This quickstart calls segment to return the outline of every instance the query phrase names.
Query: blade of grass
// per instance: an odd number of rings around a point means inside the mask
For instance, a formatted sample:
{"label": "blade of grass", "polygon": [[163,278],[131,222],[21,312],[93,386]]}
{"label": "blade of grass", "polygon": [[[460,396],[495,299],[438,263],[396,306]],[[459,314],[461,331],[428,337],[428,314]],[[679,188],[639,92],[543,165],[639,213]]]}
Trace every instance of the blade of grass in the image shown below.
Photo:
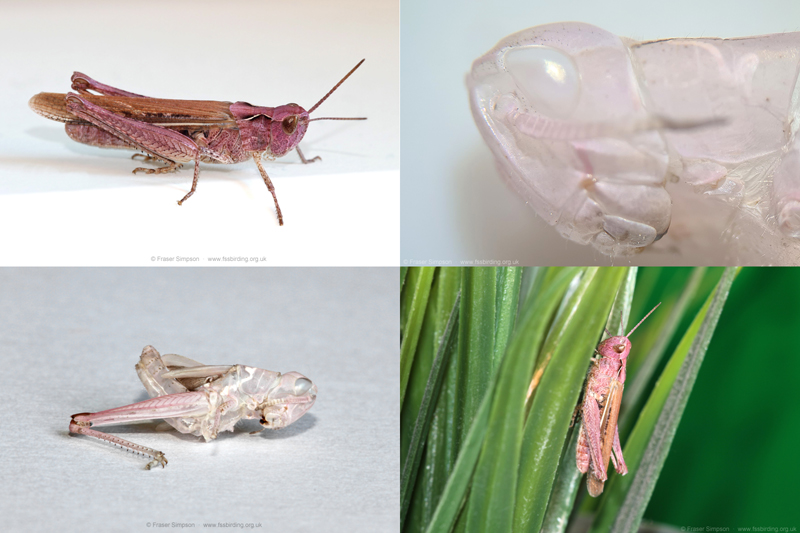
{"label": "blade of grass", "polygon": [[[413,429],[418,417],[421,403],[426,390],[431,369],[439,348],[439,339],[435,337],[435,308],[438,289],[437,279],[438,275],[434,275],[434,279],[425,316],[423,320],[416,351],[408,380],[404,402],[401,407],[400,426],[400,469],[403,469],[406,461]],[[452,309],[452,303],[447,317]]]}
{"label": "blade of grass", "polygon": [[485,394],[494,369],[492,358],[486,355],[493,353],[495,342],[496,304],[496,267],[472,267],[462,269],[461,303],[458,338],[458,358],[456,412],[456,422],[458,430],[457,448],[460,446]]}
{"label": "blade of grass", "polygon": [[[444,369],[444,381],[434,411],[417,476],[417,483],[413,490],[411,505],[405,524],[405,532],[422,532],[430,521],[455,460],[455,451],[450,448],[451,440],[448,429],[451,418],[448,409],[449,385],[453,382],[449,364]],[[437,269],[423,329],[423,335],[427,327],[432,330],[429,348],[431,352],[430,362],[424,370],[416,368],[421,356],[416,355],[406,400],[406,406],[410,406],[409,402],[412,395],[412,386],[416,397],[416,389],[420,388],[424,391],[432,362],[445,329],[457,295],[460,289],[461,268],[446,267]],[[401,422],[401,438],[406,441],[410,439],[423,394],[420,392],[416,410],[412,413],[404,407]],[[456,358],[450,358],[449,363],[453,362]],[[407,443],[401,449],[407,449]]]}
{"label": "blade of grass", "polygon": [[[444,432],[443,438],[445,445],[441,452],[441,458],[444,462],[446,467],[445,475],[449,477],[455,466],[461,445],[461,421],[458,417],[463,413],[459,391],[460,387],[460,379],[459,370],[462,364],[458,357],[452,356],[449,362],[441,395],[440,403],[445,416],[443,420]],[[464,268],[458,268],[459,286],[459,292],[461,287]]]}
{"label": "blade of grass", "polygon": [[522,446],[519,481],[515,502],[514,532],[539,532],[551,491],[556,471],[569,426],[596,342],[609,316],[609,311],[626,272],[625,268],[589,268],[564,312],[555,322],[539,356],[550,359],[538,387],[524,431]]}
{"label": "blade of grass", "polygon": [[505,352],[516,322],[522,275],[522,269],[518,267],[504,267],[497,270],[497,277],[495,343],[492,360],[493,368],[497,368]]}
{"label": "blade of grass", "polygon": [[[638,365],[631,365],[631,360],[636,361],[640,358],[629,358],[629,372],[625,393],[622,400],[622,413],[618,422],[622,435],[628,432],[622,429],[633,423],[633,412],[630,407],[637,404],[664,354],[681,321],[689,304],[693,300],[707,269],[698,267],[694,269],[684,287],[677,301],[669,307],[670,311],[666,319],[662,324],[658,324],[658,334],[654,344]],[[667,290],[667,294],[673,294],[673,290]]]}
{"label": "blade of grass", "polygon": [[522,270],[522,276],[518,301],[518,310],[517,314],[519,317],[522,313],[522,310],[526,303],[528,296],[537,292],[540,278],[543,278],[543,269],[546,267],[524,267]]}
{"label": "blade of grass", "polygon": [[[534,370],[526,397],[525,406],[525,416],[528,417],[537,388],[545,369],[549,363],[552,354],[552,350],[549,346],[548,349],[540,351],[536,356]],[[580,286],[582,279],[580,276],[575,276],[570,283],[568,287],[552,322],[555,323],[567,312],[573,295]],[[549,268],[545,270],[544,276],[545,280],[551,275],[553,269]]]}
{"label": "blade of grass", "polygon": [[404,466],[408,450],[408,446],[427,384],[433,362],[438,351],[442,334],[451,314],[453,302],[460,288],[458,281],[460,274],[459,269],[440,268],[435,271],[427,306],[421,328],[402,408],[400,421],[401,435],[401,471]]}
{"label": "blade of grass", "polygon": [[410,442],[408,456],[401,473],[401,531],[403,526],[410,501],[411,491],[414,485],[422,449],[430,425],[432,408],[437,401],[442,382],[443,371],[451,351],[454,351],[456,337],[455,332],[459,314],[459,297],[457,296],[446,328],[440,343],[440,348],[433,363],[428,381]]}
{"label": "blade of grass", "polygon": [[616,296],[610,312],[606,326],[606,329],[616,335],[622,335],[626,334],[626,327],[630,327],[630,316],[633,298],[636,286],[638,267],[630,267],[622,284]]}
{"label": "blade of grass", "polygon": [[697,315],[670,359],[640,415],[623,452],[629,468],[629,476],[614,476],[609,481],[592,528],[591,532],[635,532],[638,528],[667,454],[704,356],[723,308],[732,283],[738,272],[738,268],[728,268],[716,288]]}
{"label": "blade of grass", "polygon": [[553,295],[535,300],[533,305],[528,305],[513,336],[502,364],[496,384],[493,388],[493,399],[486,433],[491,436],[484,441],[470,491],[466,530],[471,532],[490,531],[510,531],[513,519],[513,507],[508,503],[514,500],[524,419],[524,400],[533,366],[550,322],[548,318],[555,312],[560,298],[554,297],[563,294],[573,274],[569,270],[550,288]]}
{"label": "blade of grass", "polygon": [[[447,482],[432,519],[426,531],[430,533],[445,533],[450,531],[464,502],[488,426],[492,396],[487,394],[483,399],[465,439],[450,477]],[[570,282],[581,270],[573,268],[558,269],[558,274],[538,298],[525,303],[534,309],[529,311],[533,317],[537,317],[546,325],[551,321],[547,315],[547,309],[553,309],[557,306]],[[520,319],[520,324],[528,322],[524,319]],[[494,389],[494,377],[490,388]]]}
{"label": "blade of grass", "polygon": [[401,392],[400,405],[403,405],[408,381],[426,308],[434,272],[434,267],[423,267],[409,270],[406,290],[401,297],[401,314],[405,312],[406,318],[401,324],[402,333],[400,374],[401,380]]}
{"label": "blade of grass", "polygon": [[565,531],[569,523],[569,518],[573,511],[582,476],[576,465],[575,461],[580,425],[576,424],[569,430],[567,443],[560,459],[553,487],[542,524],[541,531],[549,533],[561,533]]}

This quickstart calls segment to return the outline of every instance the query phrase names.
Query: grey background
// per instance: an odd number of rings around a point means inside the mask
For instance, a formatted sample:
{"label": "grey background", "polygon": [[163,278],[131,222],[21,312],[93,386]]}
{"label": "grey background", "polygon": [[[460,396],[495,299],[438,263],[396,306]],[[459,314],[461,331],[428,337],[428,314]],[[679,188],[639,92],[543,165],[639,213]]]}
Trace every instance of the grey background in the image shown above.
{"label": "grey background", "polygon": [[[402,0],[401,5],[401,167],[401,258],[405,264],[456,264],[474,260],[517,261],[523,265],[687,264],[684,258],[659,255],[609,258],[590,247],[566,241],[508,188],[497,173],[490,150],[482,140],[471,116],[465,79],[473,61],[490,50],[500,40],[511,33],[542,24],[573,20],[593,24],[613,33],[638,40],[678,37],[737,37],[800,30],[800,3],[795,0],[624,0],[572,0],[557,2],[550,0],[436,0]],[[701,256],[688,265],[705,264]]]}
{"label": "grey background", "polygon": [[[395,531],[399,528],[398,341],[398,269],[140,269],[61,269],[1,269],[0,338],[3,370],[0,446],[0,529],[4,531],[53,531],[57,530],[154,531],[153,523],[192,522],[194,531],[203,529],[203,522],[262,525],[248,531]],[[260,425],[249,420],[210,443],[175,431],[156,431],[157,422],[98,428],[164,452],[170,462],[165,469],[143,470],[148,459],[87,437],[67,434],[70,414],[107,409],[147,399],[133,368],[145,344],[152,344],[162,353],[178,353],[208,364],[241,363],[283,372],[295,370],[309,377],[320,388],[317,402],[304,417],[286,429],[248,435]]]}

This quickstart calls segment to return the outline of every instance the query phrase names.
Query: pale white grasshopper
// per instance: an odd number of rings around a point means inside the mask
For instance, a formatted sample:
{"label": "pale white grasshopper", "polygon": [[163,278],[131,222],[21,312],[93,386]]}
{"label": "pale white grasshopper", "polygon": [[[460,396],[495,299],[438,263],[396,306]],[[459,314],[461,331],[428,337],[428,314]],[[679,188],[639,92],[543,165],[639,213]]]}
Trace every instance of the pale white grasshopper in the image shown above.
{"label": "pale white grasshopper", "polygon": [[90,428],[96,426],[127,423],[162,418],[179,432],[203,437],[207,442],[216,438],[219,432],[232,430],[239,419],[259,419],[263,428],[280,429],[298,420],[314,405],[318,387],[298,372],[280,373],[243,365],[222,365],[208,366],[176,354],[160,355],[156,349],[149,345],[144,348],[140,359],[135,368],[151,399],[129,405],[95,413],[83,413],[72,415],[69,432],[95,437],[152,457],[152,461],[146,465],[146,470],[159,464],[163,467],[168,463],[163,453]]}
{"label": "pale white grasshopper", "polygon": [[566,238],[613,256],[639,253],[663,237],[669,237],[656,246],[701,258],[710,250],[724,248],[727,264],[798,264],[800,254],[800,32],[731,39],[705,38],[678,38],[639,42],[615,35],[586,23],[566,22],[532,27],[504,38],[484,56],[475,61],[468,79],[473,117],[509,185]]}

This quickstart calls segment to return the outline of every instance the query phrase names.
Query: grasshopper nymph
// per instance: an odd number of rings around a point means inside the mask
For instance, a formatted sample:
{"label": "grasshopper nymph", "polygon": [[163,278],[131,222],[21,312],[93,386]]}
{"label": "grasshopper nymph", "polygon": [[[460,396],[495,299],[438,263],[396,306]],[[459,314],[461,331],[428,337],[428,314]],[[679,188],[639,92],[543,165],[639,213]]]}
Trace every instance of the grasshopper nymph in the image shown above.
{"label": "grasshopper nymph", "polygon": [[659,303],[625,336],[613,336],[601,342],[596,349],[599,359],[593,359],[593,365],[587,378],[581,410],[583,421],[580,430],[576,456],[577,469],[582,473],[587,473],[587,488],[590,495],[597,498],[603,491],[610,459],[618,473],[624,476],[628,471],[623,458],[617,422],[626,376],[627,359],[631,349],[630,336],[649,315],[658,307]]}
{"label": "grasshopper nymph", "polygon": [[179,355],[169,354],[162,356],[151,346],[146,346],[135,368],[151,399],[129,405],[95,413],[83,413],[72,415],[69,432],[95,437],[152,457],[152,461],[146,465],[147,470],[159,464],[163,467],[168,463],[163,453],[90,428],[97,426],[156,419],[163,419],[180,432],[203,437],[207,442],[216,438],[219,432],[232,430],[239,419],[259,419],[263,428],[279,429],[287,426],[302,417],[314,404],[318,387],[296,371],[283,374],[243,365],[228,365],[208,366]]}

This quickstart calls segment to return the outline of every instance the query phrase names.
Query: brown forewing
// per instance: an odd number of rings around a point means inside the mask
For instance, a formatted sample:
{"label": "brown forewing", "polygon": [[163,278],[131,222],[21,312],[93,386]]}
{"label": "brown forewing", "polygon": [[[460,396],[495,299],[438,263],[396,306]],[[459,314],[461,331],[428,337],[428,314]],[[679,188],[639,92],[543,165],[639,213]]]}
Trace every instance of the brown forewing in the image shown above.
{"label": "brown forewing", "polygon": [[[191,126],[236,127],[236,122],[229,110],[231,102],[192,100],[183,100],[93,95],[83,95],[82,97],[107,110],[125,117],[153,124],[180,129]],[[68,123],[80,123],[84,122],[70,113],[66,106],[66,95],[62,93],[39,93],[31,99],[30,105],[39,113],[53,120]]]}
{"label": "brown forewing", "polygon": [[[609,385],[609,391],[605,403],[601,420],[601,424],[602,446],[601,455],[605,471],[609,473],[609,463],[613,447],[614,438],[617,428],[618,417],[624,385],[614,378]],[[590,469],[587,478],[587,488],[591,496],[596,497],[602,493],[604,488],[604,481],[601,481],[595,477],[593,469]]]}

